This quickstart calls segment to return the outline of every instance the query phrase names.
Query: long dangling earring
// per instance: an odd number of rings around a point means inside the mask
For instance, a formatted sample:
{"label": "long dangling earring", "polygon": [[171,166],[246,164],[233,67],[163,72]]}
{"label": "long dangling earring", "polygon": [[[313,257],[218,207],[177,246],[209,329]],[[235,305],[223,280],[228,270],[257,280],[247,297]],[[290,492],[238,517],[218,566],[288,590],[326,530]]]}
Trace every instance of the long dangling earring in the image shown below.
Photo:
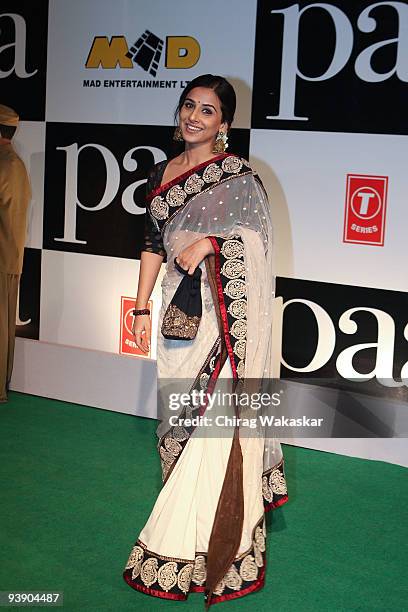
{"label": "long dangling earring", "polygon": [[173,137],[173,140],[176,141],[180,142],[184,140],[182,136],[182,132],[180,127],[179,126],[175,128],[175,129]]}
{"label": "long dangling earring", "polygon": [[227,134],[221,131],[219,132],[218,132],[216,140],[213,149],[213,153],[223,153],[228,147],[228,138]]}

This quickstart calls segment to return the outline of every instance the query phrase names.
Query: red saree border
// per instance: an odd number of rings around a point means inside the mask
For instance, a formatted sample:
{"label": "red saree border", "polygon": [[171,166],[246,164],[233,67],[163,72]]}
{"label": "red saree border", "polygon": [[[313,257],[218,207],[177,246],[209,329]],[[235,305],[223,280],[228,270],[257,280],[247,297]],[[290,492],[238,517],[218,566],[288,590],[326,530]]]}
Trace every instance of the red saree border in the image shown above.
{"label": "red saree border", "polygon": [[[181,595],[150,588],[139,584],[133,583],[128,576],[124,575],[124,579],[126,583],[135,590],[140,592],[146,595],[163,599],[182,601],[186,601],[190,593],[202,593],[205,591],[205,587],[196,585],[191,587],[187,595]],[[216,596],[213,595],[211,599],[211,605],[238,598],[243,597],[262,588],[265,584],[266,566],[266,556],[261,574],[257,580],[251,585],[237,592],[224,595]]]}
{"label": "red saree border", "polygon": [[[262,493],[263,498],[264,508],[264,514],[279,507],[283,505],[289,501],[289,497],[288,492],[280,494],[272,491],[272,495],[279,495],[279,499],[268,501]],[[285,460],[282,454],[280,461],[266,470],[262,474],[262,481],[266,477],[268,478],[271,473],[275,470],[279,470],[284,478],[286,484],[285,465]]]}
{"label": "red saree border", "polygon": [[231,156],[240,157],[236,154],[224,152],[216,155],[208,160],[204,161],[178,176],[162,185],[160,185],[154,189],[146,196],[146,200],[149,200],[163,191],[169,188],[183,180],[198,170],[199,170],[209,164],[222,159],[227,156]]}
{"label": "red saree border", "polygon": [[[265,514],[264,510],[252,529],[251,544],[247,549],[234,559],[231,566],[219,584],[217,584],[218,592],[209,594],[206,590],[206,582],[208,574],[208,553],[196,551],[194,560],[164,556],[149,549],[143,542],[138,539],[135,546],[142,548],[144,552],[143,556],[135,555],[133,548],[123,573],[124,581],[135,590],[150,596],[167,600],[184,601],[188,599],[191,592],[204,593],[204,602],[207,610],[212,604],[220,603],[245,596],[263,587],[265,582],[267,565],[266,546],[266,527]],[[171,568],[174,580],[171,584],[165,580],[161,583],[161,573],[168,564],[169,559],[174,560],[176,567]],[[233,569],[242,580],[237,589],[226,580],[226,574]],[[147,575],[146,580],[143,576],[143,567],[145,563],[149,564],[153,557],[157,560],[154,570],[154,575]],[[251,564],[255,563],[258,569],[255,578],[245,575],[244,566],[247,561]],[[182,572],[194,565],[182,584],[179,578]],[[204,558],[199,567],[199,574],[195,576],[195,568],[201,554]],[[262,561],[260,565],[257,555],[261,555]],[[133,579],[132,577],[136,568],[136,573]],[[138,562],[141,567],[135,567]]]}
{"label": "red saree border", "polygon": [[[244,597],[250,593],[255,593],[253,592],[258,591],[265,585],[266,565],[266,558],[265,556],[264,565],[261,574],[257,580],[252,584],[244,589],[239,590],[234,593],[227,593],[227,595],[213,595],[211,598],[211,605],[232,599],[237,599],[240,597]],[[189,593],[204,593],[206,587],[202,586],[195,585],[190,588]]]}
{"label": "red saree border", "polygon": [[184,595],[173,593],[163,591],[144,586],[140,584],[134,583],[131,580],[130,576],[124,574],[123,577],[126,583],[135,590],[136,590],[147,595],[164,599],[183,601],[187,600],[187,595]]}
{"label": "red saree border", "polygon": [[238,598],[245,596],[260,589],[264,586],[265,582],[266,568],[266,555],[265,557],[264,566],[263,566],[260,577],[251,585],[241,590],[234,593],[230,593],[225,595],[217,596],[212,595],[211,601],[211,605]]}
{"label": "red saree border", "polygon": [[223,324],[224,337],[229,357],[234,380],[237,380],[237,374],[233,352],[229,335],[229,330],[227,314],[224,298],[221,276],[220,255],[220,248],[215,236],[207,236],[211,242],[215,253],[215,265],[217,289],[220,309],[220,313],[222,318]]}
{"label": "red saree border", "polygon": [[281,498],[275,502],[271,502],[266,506],[264,506],[264,512],[268,512],[283,505],[289,501],[289,497],[290,496],[286,495]]}
{"label": "red saree border", "polygon": [[[264,566],[262,570],[259,578],[251,585],[245,588],[234,593],[230,593],[225,595],[213,595],[211,599],[211,605],[238,598],[245,596],[260,589],[265,585],[266,567],[266,558],[265,556]],[[196,585],[191,587],[189,593],[201,593],[205,592],[205,587]]]}

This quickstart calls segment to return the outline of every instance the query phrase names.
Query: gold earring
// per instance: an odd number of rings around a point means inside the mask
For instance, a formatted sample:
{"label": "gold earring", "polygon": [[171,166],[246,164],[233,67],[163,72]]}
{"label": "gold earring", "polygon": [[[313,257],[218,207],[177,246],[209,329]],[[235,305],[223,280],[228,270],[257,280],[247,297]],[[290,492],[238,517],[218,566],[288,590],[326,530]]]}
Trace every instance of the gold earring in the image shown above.
{"label": "gold earring", "polygon": [[217,137],[215,142],[213,149],[213,153],[223,153],[228,147],[228,138],[227,134],[221,131],[217,133]]}
{"label": "gold earring", "polygon": [[184,140],[182,136],[182,132],[180,127],[179,126],[175,128],[175,129],[173,137],[173,140],[176,141],[180,142]]}

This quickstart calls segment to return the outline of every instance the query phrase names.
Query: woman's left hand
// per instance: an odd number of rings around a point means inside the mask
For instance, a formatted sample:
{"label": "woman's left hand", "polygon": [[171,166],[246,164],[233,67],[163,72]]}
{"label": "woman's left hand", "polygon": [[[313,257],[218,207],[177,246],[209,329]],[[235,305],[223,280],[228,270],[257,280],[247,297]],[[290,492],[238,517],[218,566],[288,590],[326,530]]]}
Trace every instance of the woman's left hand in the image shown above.
{"label": "woman's left hand", "polygon": [[196,241],[181,251],[176,258],[177,263],[184,269],[188,271],[188,274],[192,275],[199,264],[207,255],[214,254],[214,249],[209,238],[204,238]]}

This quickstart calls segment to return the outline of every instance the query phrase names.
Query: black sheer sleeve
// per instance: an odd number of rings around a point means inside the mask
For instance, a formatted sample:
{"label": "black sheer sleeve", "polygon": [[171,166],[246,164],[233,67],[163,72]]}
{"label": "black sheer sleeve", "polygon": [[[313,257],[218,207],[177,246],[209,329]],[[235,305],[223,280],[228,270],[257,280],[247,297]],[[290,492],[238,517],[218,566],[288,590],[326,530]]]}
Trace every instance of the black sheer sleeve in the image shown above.
{"label": "black sheer sleeve", "polygon": [[[161,232],[157,228],[151,215],[147,207],[146,212],[144,230],[144,239],[141,251],[144,251],[157,254],[163,256],[163,263],[167,262],[166,252],[163,243]],[[164,161],[157,164],[153,167],[148,176],[146,186],[146,195],[160,184],[161,180],[167,160]]]}

